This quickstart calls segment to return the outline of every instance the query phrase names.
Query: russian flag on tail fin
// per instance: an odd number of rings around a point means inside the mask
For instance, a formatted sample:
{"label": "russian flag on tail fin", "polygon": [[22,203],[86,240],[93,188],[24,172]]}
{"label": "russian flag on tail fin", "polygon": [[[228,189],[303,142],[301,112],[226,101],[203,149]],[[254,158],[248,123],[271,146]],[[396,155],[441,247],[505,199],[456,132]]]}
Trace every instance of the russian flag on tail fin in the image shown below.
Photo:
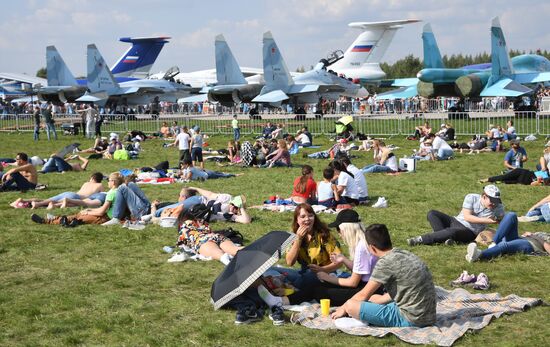
{"label": "russian flag on tail fin", "polygon": [[374,45],[355,45],[352,49],[351,51],[354,52],[370,52],[373,46]]}
{"label": "russian flag on tail fin", "polygon": [[136,38],[126,37],[118,39],[122,42],[132,43],[132,45],[116,62],[111,69],[111,72],[117,77],[128,77],[143,78],[147,77],[153,65],[164,45],[168,42],[169,37],[140,37]]}

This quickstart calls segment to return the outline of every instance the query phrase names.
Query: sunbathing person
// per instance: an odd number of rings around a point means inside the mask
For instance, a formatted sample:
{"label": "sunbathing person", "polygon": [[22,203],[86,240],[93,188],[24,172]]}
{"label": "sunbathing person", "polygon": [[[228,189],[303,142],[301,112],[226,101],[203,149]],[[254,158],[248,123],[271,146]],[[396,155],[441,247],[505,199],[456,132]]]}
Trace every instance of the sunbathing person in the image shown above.
{"label": "sunbathing person", "polygon": [[181,177],[184,181],[199,180],[215,179],[220,178],[226,178],[235,177],[243,174],[233,174],[210,170],[201,170],[195,167],[190,159],[185,159],[180,165],[181,172]]}
{"label": "sunbathing person", "polygon": [[547,178],[545,179],[541,177],[540,178],[532,171],[526,169],[520,168],[516,168],[501,175],[493,176],[486,179],[480,180],[480,183],[492,182],[502,182],[506,184],[511,184],[534,185],[546,185],[550,184],[550,180]]}
{"label": "sunbathing person", "polygon": [[73,155],[66,160],[71,160],[76,159],[80,160],[80,163],[71,164],[62,158],[57,156],[56,154],[53,154],[44,165],[39,173],[59,172],[63,173],[67,171],[77,171],[75,172],[85,171],[89,163],[89,160],[78,155]]}
{"label": "sunbathing person", "polygon": [[229,194],[217,193],[196,187],[189,187],[189,189],[196,191],[202,198],[202,203],[208,206],[211,210],[210,221],[228,221],[245,224],[251,223],[251,218],[246,209],[246,199],[242,196],[233,196]]}
{"label": "sunbathing person", "polygon": [[28,154],[22,152],[17,154],[15,159],[16,167],[12,168],[4,173],[1,178],[0,192],[17,190],[24,191],[35,189],[37,184],[37,172],[35,166],[28,162]]}
{"label": "sunbathing person", "polygon": [[31,199],[25,199],[19,198],[10,205],[13,207],[19,207],[23,204],[29,204],[32,208],[45,207],[49,209],[63,205],[63,207],[75,206],[77,205],[67,205],[67,203],[63,204],[62,200],[66,198],[73,200],[82,200],[88,198],[97,197],[96,193],[104,192],[102,183],[103,177],[102,173],[97,172],[92,174],[89,180],[82,185],[78,192],[65,192],[47,199],[39,199],[35,198]]}
{"label": "sunbathing person", "polygon": [[113,208],[117,198],[117,193],[118,189],[124,181],[122,175],[118,171],[109,175],[108,185],[110,189],[103,205],[97,208],[83,210],[74,215],[64,216],[54,216],[48,215],[45,219],[35,214],[31,215],[31,219],[36,223],[41,224],[62,224],[70,226],[81,224],[101,224],[107,222],[113,215]]}
{"label": "sunbathing person", "polygon": [[180,214],[177,221],[179,235],[178,240],[178,245],[184,245],[190,248],[196,253],[206,257],[210,257],[221,262],[225,265],[229,264],[231,258],[243,247],[239,247],[226,237],[211,230],[208,224],[198,216],[195,216],[192,209],[184,209]]}
{"label": "sunbathing person", "polygon": [[109,142],[108,142],[106,137],[100,137],[102,138],[97,137],[95,141],[93,146],[87,149],[85,149],[78,152],[83,153],[87,153],[102,154],[107,150],[109,146]]}
{"label": "sunbathing person", "polygon": [[493,239],[494,244],[487,249],[482,251],[478,249],[476,243],[470,243],[467,248],[466,261],[471,262],[482,260],[489,260],[498,256],[508,254],[514,254],[519,253],[530,254],[537,253],[546,255],[550,255],[550,233],[546,232],[538,232],[534,233],[528,232],[524,233],[520,238],[518,235],[518,219],[516,213],[507,213],[500,224]]}

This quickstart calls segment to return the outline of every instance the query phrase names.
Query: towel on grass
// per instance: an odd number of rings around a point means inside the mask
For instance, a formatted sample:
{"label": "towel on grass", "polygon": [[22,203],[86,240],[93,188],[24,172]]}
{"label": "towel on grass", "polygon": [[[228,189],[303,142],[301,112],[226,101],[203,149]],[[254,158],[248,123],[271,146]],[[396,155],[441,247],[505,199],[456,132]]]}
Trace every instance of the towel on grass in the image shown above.
{"label": "towel on grass", "polygon": [[305,308],[302,312],[293,314],[291,320],[294,324],[299,323],[309,328],[324,330],[337,329],[352,335],[382,337],[390,333],[396,336],[403,341],[414,344],[436,344],[440,346],[450,346],[469,330],[479,330],[488,325],[493,318],[498,318],[504,314],[511,314],[521,312],[527,308],[543,304],[542,300],[535,298],[523,298],[516,295],[501,296],[497,293],[481,294],[472,294],[464,289],[460,288],[449,291],[436,286],[437,299],[437,320],[435,325],[422,328],[386,328],[342,322],[346,324],[334,324],[340,320],[333,321],[328,317],[321,317],[319,304]]}

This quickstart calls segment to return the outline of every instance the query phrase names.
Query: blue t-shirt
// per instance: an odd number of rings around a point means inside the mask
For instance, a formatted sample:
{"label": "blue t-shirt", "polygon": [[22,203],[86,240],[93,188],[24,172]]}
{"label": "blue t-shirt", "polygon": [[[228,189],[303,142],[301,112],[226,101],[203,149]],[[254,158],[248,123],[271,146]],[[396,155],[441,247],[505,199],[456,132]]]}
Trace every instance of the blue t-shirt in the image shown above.
{"label": "blue t-shirt", "polygon": [[523,147],[519,147],[516,152],[512,149],[509,150],[506,154],[504,160],[510,164],[512,166],[518,168],[522,168],[523,164],[522,157],[526,157],[528,155]]}

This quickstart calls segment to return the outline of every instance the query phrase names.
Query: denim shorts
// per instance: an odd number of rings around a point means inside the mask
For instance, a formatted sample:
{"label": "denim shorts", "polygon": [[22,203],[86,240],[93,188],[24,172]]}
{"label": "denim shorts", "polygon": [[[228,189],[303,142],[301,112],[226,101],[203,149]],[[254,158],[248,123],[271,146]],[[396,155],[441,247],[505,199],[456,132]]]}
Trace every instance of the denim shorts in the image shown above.
{"label": "denim shorts", "polygon": [[191,159],[194,161],[203,162],[203,157],[202,148],[198,147],[193,147],[191,150]]}
{"label": "denim shorts", "polygon": [[391,302],[387,304],[376,304],[368,301],[366,302],[362,302],[360,309],[359,316],[360,320],[367,322],[372,325],[383,327],[414,327],[414,325],[405,318],[404,318],[395,302]]}
{"label": "denim shorts", "polygon": [[65,198],[77,200],[81,200],[81,197],[77,194],[73,192],[65,192],[63,193],[62,193],[50,198],[51,201],[57,202]]}

